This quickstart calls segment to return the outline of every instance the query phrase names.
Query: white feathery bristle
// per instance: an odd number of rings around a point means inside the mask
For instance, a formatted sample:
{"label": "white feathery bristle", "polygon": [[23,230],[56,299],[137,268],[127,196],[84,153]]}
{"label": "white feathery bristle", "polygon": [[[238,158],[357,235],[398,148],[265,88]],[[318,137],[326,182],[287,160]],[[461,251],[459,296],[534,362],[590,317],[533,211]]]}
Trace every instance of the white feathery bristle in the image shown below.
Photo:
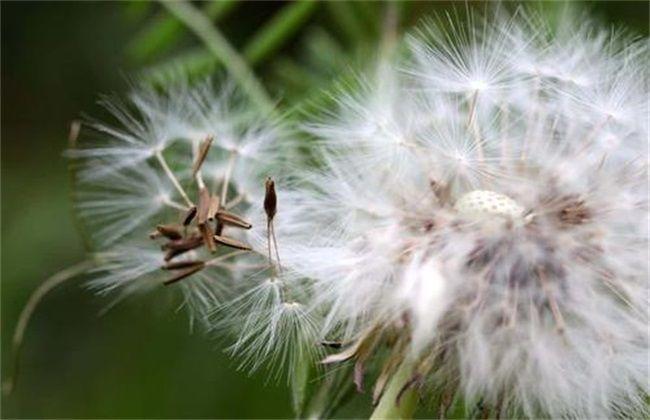
{"label": "white feathery bristle", "polygon": [[117,172],[113,172],[88,184],[79,187],[75,193],[76,207],[80,218],[92,239],[102,247],[109,246],[126,237],[132,236],[135,232],[141,234],[143,228],[151,230],[152,224],[162,211],[175,205],[172,199],[175,193],[172,186],[168,185],[162,175],[149,165],[145,163],[137,167],[127,169]]}
{"label": "white feathery bristle", "polygon": [[[239,368],[253,373],[263,367],[267,367],[270,371],[269,379],[277,380],[283,376],[283,371],[288,368],[290,372],[300,368],[300,364],[312,363],[318,359],[319,351],[315,345],[317,338],[317,327],[312,316],[304,305],[286,295],[292,290],[285,279],[276,277],[265,278],[256,286],[244,292],[240,296],[221,306],[212,314],[214,330],[220,333],[224,332],[234,334],[238,339],[226,350],[239,360]],[[286,379],[292,380],[293,376],[289,374]]]}

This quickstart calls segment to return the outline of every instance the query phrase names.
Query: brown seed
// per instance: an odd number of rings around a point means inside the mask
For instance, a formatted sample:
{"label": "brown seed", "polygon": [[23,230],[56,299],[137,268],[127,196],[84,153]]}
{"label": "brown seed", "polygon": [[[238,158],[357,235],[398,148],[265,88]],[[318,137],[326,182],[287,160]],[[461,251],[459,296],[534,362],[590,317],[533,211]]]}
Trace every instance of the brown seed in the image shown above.
{"label": "brown seed", "polygon": [[342,342],[338,341],[332,341],[324,340],[320,342],[321,345],[326,347],[333,348],[337,349],[342,347]]}
{"label": "brown seed", "polygon": [[169,261],[176,257],[185,253],[191,250],[192,249],[171,249],[173,250],[168,250],[164,256],[164,261]]}
{"label": "brown seed", "polygon": [[179,226],[171,225],[156,225],[156,231],[167,238],[173,240],[177,240],[183,238],[182,232]]}
{"label": "brown seed", "polygon": [[194,177],[201,167],[206,158],[211,145],[213,141],[213,136],[208,136],[200,144],[197,157],[193,165],[192,170],[192,177]]}
{"label": "brown seed", "polygon": [[199,247],[203,242],[203,238],[200,236],[194,235],[187,238],[176,240],[172,240],[164,244],[162,247],[163,250],[190,250]]}
{"label": "brown seed", "polygon": [[219,235],[221,235],[223,231],[224,225],[221,221],[217,220],[215,227],[215,235],[221,236]]}
{"label": "brown seed", "polygon": [[583,200],[579,200],[569,204],[562,209],[559,214],[559,217],[562,222],[575,225],[585,223],[591,216],[591,212],[586,206]]}
{"label": "brown seed", "polygon": [[441,183],[431,178],[430,183],[430,187],[436,198],[440,204],[444,204],[448,202],[450,198],[451,194],[451,189],[449,184]]}
{"label": "brown seed", "polygon": [[225,224],[234,226],[239,227],[245,229],[249,229],[253,226],[251,224],[240,217],[232,213],[222,210],[217,213],[217,217],[219,221],[223,222]]}
{"label": "brown seed", "polygon": [[197,207],[195,206],[191,206],[187,211],[184,217],[183,222],[183,226],[188,226],[192,221],[195,217],[197,213]]}
{"label": "brown seed", "polygon": [[275,190],[274,182],[271,177],[267,177],[265,184],[265,189],[264,208],[267,216],[269,220],[273,219],[277,211],[277,198]]}
{"label": "brown seed", "polygon": [[169,263],[163,266],[162,269],[167,270],[176,270],[200,266],[204,266],[204,262],[199,260],[189,260],[187,261],[182,261]]}
{"label": "brown seed", "polygon": [[216,245],[213,238],[213,232],[212,234],[210,227],[205,223],[201,223],[203,224],[199,224],[199,230],[201,233],[203,240],[210,252],[215,252],[216,250]]}
{"label": "brown seed", "polygon": [[160,232],[156,230],[151,232],[150,231],[149,236],[148,234],[149,238],[153,240],[153,239],[160,238],[158,237],[162,236]]}
{"label": "brown seed", "polygon": [[164,261],[166,261],[166,262],[171,260],[175,257],[184,253],[188,251],[186,250],[168,250],[164,256]]}
{"label": "brown seed", "polygon": [[199,192],[199,200],[197,212],[197,220],[199,224],[203,224],[207,221],[210,204],[211,200],[209,191],[205,188],[201,188]]}
{"label": "brown seed", "polygon": [[222,244],[222,245],[242,250],[247,250],[247,251],[252,249],[250,246],[234,239],[218,235],[214,235],[214,240],[218,243]]}
{"label": "brown seed", "polygon": [[199,265],[179,272],[167,280],[162,283],[166,286],[170,285],[186,278],[196,273],[204,268],[204,265]]}
{"label": "brown seed", "polygon": [[210,208],[212,200],[209,191],[205,187],[200,189],[199,194],[199,201],[197,215],[198,228],[203,240],[210,252],[214,252],[216,250],[216,246],[212,237],[213,234],[207,224],[208,221]]}
{"label": "brown seed", "polygon": [[208,213],[208,220],[212,221],[214,220],[217,213],[219,212],[220,208],[220,200],[218,196],[214,195],[212,195],[210,199],[210,203]]}

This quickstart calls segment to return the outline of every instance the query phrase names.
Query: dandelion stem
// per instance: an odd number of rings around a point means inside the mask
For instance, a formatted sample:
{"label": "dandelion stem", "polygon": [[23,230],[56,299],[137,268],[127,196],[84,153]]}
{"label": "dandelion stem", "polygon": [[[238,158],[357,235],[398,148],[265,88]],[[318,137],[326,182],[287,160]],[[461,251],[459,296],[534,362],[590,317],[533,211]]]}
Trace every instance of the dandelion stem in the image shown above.
{"label": "dandelion stem", "polygon": [[19,316],[12,339],[13,364],[12,371],[9,378],[4,381],[2,388],[5,395],[11,394],[15,386],[19,372],[19,363],[24,335],[34,312],[40,302],[46,294],[61,284],[81,274],[92,267],[92,261],[87,260],[62,270],[45,280],[38,288],[33,291]]}
{"label": "dandelion stem", "polygon": [[384,393],[370,418],[373,419],[408,419],[412,417],[417,405],[418,398],[416,390],[413,387],[406,389],[413,376],[414,370],[414,366],[412,362],[404,361],[390,380]]}
{"label": "dandelion stem", "polygon": [[186,203],[188,207],[192,207],[193,205],[192,201],[191,201],[176,177],[169,167],[161,151],[156,151],[156,157],[163,169],[167,176],[175,187]]}
{"label": "dandelion stem", "polygon": [[265,89],[243,59],[220,32],[201,11],[187,1],[162,1],[161,4],[173,15],[189,28],[205,45],[212,54],[221,62],[251,99],[253,103],[258,104],[265,111],[271,111],[274,107],[273,103]]}

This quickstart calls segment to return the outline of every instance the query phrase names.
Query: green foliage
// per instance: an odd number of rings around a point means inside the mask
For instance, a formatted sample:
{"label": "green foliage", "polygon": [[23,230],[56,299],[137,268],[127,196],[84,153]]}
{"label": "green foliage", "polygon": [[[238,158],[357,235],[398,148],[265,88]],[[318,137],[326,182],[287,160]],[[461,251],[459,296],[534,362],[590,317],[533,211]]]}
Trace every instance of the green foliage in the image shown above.
{"label": "green foliage", "polygon": [[279,48],[302,26],[306,23],[308,18],[316,9],[319,3],[309,0],[301,0],[289,4],[279,11],[266,23],[257,31],[243,49],[243,55],[246,61],[254,65],[259,63],[267,58]]}
{"label": "green foliage", "polygon": [[[179,42],[185,33],[185,29],[182,23],[167,13],[161,11],[151,18],[131,41],[126,48],[126,53],[134,62],[145,63],[156,59],[178,46]],[[224,0],[220,1],[210,2],[203,9],[206,16],[216,23],[233,11],[238,4],[238,0]]]}
{"label": "green foliage", "polygon": [[[192,7],[191,16],[179,19],[178,11],[189,9],[188,5],[172,6],[164,4],[171,13],[159,12],[142,23],[143,28],[129,45],[127,51],[135,63],[144,66],[142,74],[145,79],[158,83],[169,83],[178,80],[198,79],[223,72],[224,68],[235,81],[248,79],[242,73],[249,73],[254,69],[272,90],[270,97],[281,97],[284,102],[290,102],[293,107],[318,99],[346,70],[369,63],[377,55],[376,42],[383,32],[384,14],[391,2],[323,2],[303,0],[287,3],[274,9],[267,18],[237,42],[239,49],[224,36],[215,49],[215,41],[206,41],[204,21],[212,21],[212,31],[223,35],[231,30],[228,20],[229,14],[245,13],[241,4],[231,1],[218,3],[221,7],[211,6],[215,3],[209,3],[200,10]],[[229,49],[238,52],[234,61],[246,64],[246,69],[233,70],[233,54],[223,52]],[[395,2],[400,11],[408,9],[403,3]],[[182,43],[187,37],[195,42]],[[259,92],[252,95],[259,100]],[[196,39],[203,42],[197,46]],[[326,13],[316,13],[319,9]],[[406,24],[400,29],[408,29]]]}

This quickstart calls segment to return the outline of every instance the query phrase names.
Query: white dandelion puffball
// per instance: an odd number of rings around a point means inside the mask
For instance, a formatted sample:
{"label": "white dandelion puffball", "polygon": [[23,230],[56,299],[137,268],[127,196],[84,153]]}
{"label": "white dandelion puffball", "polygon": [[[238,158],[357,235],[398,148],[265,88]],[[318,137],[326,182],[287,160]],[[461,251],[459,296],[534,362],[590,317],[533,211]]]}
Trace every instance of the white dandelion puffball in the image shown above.
{"label": "white dandelion puffball", "polygon": [[[275,228],[284,269],[303,280],[303,304],[318,316],[317,325],[324,340],[336,340],[350,347],[339,359],[365,357],[383,342],[390,350],[376,353],[380,364],[409,359],[415,366],[413,374],[422,389],[443,390],[449,398],[477,403],[511,416],[601,418],[643,412],[648,388],[648,358],[647,163],[648,113],[647,43],[601,31],[584,23],[562,26],[554,33],[534,17],[517,14],[509,18],[470,19],[467,29],[450,18],[428,23],[409,40],[409,57],[383,66],[377,77],[366,76],[357,90],[333,93],[338,106],[306,129],[316,140],[322,168],[302,170],[291,188],[280,189]],[[250,242],[262,253],[267,247],[263,234]]]}
{"label": "white dandelion puffball", "polygon": [[238,231],[253,227],[236,214],[254,203],[261,203],[264,193],[264,178],[272,169],[271,162],[281,162],[272,155],[289,156],[277,141],[284,129],[272,118],[261,115],[227,83],[217,91],[208,82],[193,87],[182,85],[161,89],[137,87],[125,102],[111,97],[101,102],[114,118],[114,123],[91,121],[83,127],[80,138],[69,152],[75,177],[75,203],[82,226],[89,239],[97,263],[90,286],[101,292],[120,291],[122,296],[167,284],[182,291],[183,303],[197,310],[193,314],[203,316],[230,293],[231,280],[254,267],[255,256],[247,255],[248,245],[240,240]]}

